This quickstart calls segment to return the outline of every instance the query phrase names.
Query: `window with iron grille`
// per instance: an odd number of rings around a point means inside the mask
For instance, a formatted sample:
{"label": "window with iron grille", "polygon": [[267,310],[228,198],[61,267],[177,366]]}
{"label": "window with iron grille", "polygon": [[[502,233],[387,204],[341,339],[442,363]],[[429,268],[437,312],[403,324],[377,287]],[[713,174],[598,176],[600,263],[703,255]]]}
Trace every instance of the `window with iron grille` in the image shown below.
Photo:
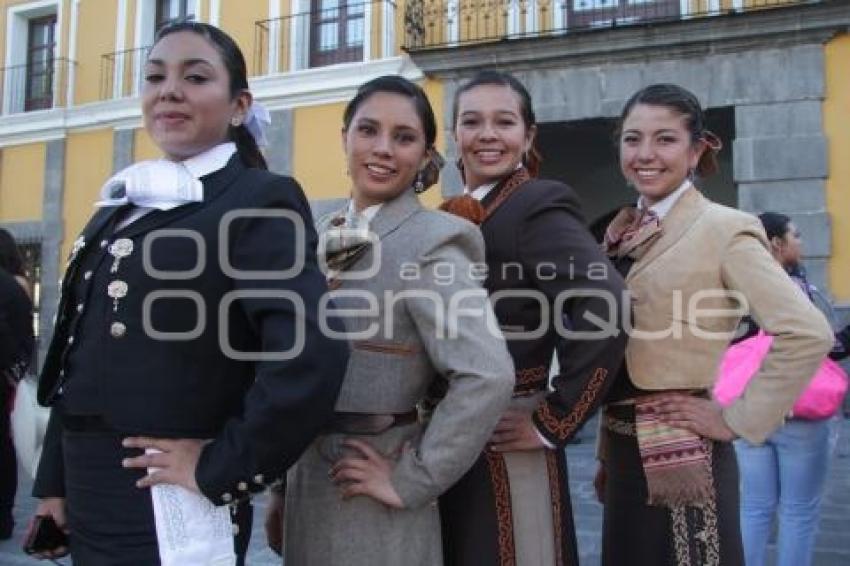
{"label": "window with iron grille", "polygon": [[186,20],[194,20],[196,17],[195,11],[197,2],[187,0],[157,0],[155,20],[155,31],[171,23]]}
{"label": "window with iron grille", "polygon": [[363,0],[311,0],[309,67],[316,67],[345,62],[362,61],[363,57],[365,22],[365,4]]}
{"label": "window with iron grille", "polygon": [[24,111],[52,108],[53,99],[54,65],[55,34],[57,18],[55,14],[30,19],[28,25],[27,50]]}

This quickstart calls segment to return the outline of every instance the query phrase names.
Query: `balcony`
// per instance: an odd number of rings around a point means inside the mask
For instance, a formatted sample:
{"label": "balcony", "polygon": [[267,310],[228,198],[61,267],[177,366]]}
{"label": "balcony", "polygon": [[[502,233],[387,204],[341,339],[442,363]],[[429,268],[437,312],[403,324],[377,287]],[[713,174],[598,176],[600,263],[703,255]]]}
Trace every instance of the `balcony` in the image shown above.
{"label": "balcony", "polygon": [[45,60],[1,68],[0,88],[2,88],[2,111],[4,115],[48,109],[65,106],[69,74],[76,63],[67,59],[51,57]]}
{"label": "balcony", "polygon": [[[363,62],[394,56],[397,51],[394,32],[396,27],[396,5],[388,0],[375,0],[364,2],[351,2],[347,0],[311,0],[303,6],[311,8],[282,17],[257,22],[255,28],[255,48],[253,59],[254,75],[271,75],[344,63]],[[291,2],[294,9],[299,7],[299,1]]]}
{"label": "balcony", "polygon": [[105,100],[116,98],[133,97],[139,95],[144,77],[142,70],[151,46],[144,46],[139,48],[124,50],[105,54],[101,56],[101,62],[100,99]]}
{"label": "balcony", "polygon": [[412,52],[455,46],[479,44],[517,38],[555,36],[570,33],[650,24],[818,3],[823,0],[408,0],[404,16],[406,50]]}

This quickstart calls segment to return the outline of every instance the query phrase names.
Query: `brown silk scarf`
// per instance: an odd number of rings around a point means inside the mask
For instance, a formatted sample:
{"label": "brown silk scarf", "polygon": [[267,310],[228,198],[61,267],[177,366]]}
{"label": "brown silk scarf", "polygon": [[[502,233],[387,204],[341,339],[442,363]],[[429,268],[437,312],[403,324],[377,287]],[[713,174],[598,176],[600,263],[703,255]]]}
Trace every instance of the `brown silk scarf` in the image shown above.
{"label": "brown silk scarf", "polygon": [[618,258],[629,257],[636,260],[643,256],[663,232],[660,219],[654,212],[648,209],[638,209],[634,207],[626,207],[621,210],[610,223],[606,231],[603,244],[604,249],[609,256]]}
{"label": "brown silk scarf", "polygon": [[485,221],[522,185],[532,179],[527,169],[523,166],[498,183],[492,191],[495,196],[486,206],[468,194],[456,197],[449,198],[440,205],[439,209],[466,219],[475,224],[480,225]]}

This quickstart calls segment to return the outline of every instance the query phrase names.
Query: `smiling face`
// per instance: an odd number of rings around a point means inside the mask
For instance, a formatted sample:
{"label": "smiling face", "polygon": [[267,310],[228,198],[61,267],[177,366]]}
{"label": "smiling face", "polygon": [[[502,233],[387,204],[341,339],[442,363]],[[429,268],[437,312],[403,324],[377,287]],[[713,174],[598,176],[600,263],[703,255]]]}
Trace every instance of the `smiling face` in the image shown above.
{"label": "smiling face", "polygon": [[472,88],[462,93],[458,99],[457,118],[454,131],[455,140],[460,150],[466,184],[471,188],[498,181],[512,173],[522,160],[524,153],[530,149],[536,130],[536,126],[526,127],[523,120],[519,97],[509,86],[484,84]]}
{"label": "smiling face", "polygon": [[166,35],[153,46],[145,66],[145,80],[142,95],[142,104],[145,128],[153,140],[169,160],[184,160],[227,140],[229,126],[233,118],[242,119],[251,102],[250,94],[246,91],[232,98],[230,90],[230,77],[218,51],[201,35],[187,30]]}
{"label": "smiling face", "polygon": [[355,112],[347,129],[343,131],[343,145],[353,185],[353,197],[359,209],[393,199],[412,185],[419,169],[424,166],[428,158],[425,134],[412,100],[404,95],[386,92],[377,92],[364,100]]}
{"label": "smiling face", "polygon": [[681,186],[691,170],[695,168],[705,147],[702,141],[692,142],[690,133],[686,126],[686,117],[669,107],[644,104],[636,104],[624,120],[619,144],[621,169],[625,177],[639,192],[645,204],[649,206],[663,199]]}

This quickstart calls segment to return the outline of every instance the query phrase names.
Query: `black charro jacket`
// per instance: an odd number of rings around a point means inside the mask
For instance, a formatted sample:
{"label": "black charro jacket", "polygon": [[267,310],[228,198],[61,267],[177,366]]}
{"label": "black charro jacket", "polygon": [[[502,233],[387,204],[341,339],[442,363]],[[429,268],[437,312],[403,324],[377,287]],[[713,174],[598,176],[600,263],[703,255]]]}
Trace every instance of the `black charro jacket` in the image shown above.
{"label": "black charro jacket", "polygon": [[[201,491],[216,504],[228,503],[279,480],[330,417],[348,361],[348,344],[328,338],[320,329],[320,304],[327,285],[315,262],[317,239],[306,198],[296,181],[258,169],[246,168],[235,154],[224,168],[203,177],[204,200],[165,211],[154,210],[124,228],[113,229],[126,207],[103,207],[94,214],[78,240],[63,279],[56,324],[39,384],[38,398],[42,404],[59,406],[52,414],[34,490],[36,497],[64,495],[61,442],[62,415],[80,406],[95,410],[111,428],[128,435],[213,439],[204,447],[195,475]],[[132,252],[115,264],[108,250],[116,239],[132,240]],[[106,288],[116,280],[126,283],[127,294],[116,301]],[[326,317],[325,324],[338,331],[343,330],[339,320]],[[97,397],[80,404],[80,392]],[[69,404],[74,390],[79,398]]]}

